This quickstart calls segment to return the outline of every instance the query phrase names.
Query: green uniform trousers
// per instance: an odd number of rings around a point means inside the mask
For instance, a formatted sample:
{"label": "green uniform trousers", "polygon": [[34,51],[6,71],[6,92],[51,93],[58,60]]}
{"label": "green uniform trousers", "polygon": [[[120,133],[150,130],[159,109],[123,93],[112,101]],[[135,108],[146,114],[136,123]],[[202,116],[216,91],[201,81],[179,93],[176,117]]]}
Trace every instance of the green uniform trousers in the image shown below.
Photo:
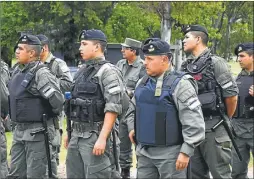
{"label": "green uniform trousers", "polygon": [[[1,146],[0,151],[0,162],[1,160],[0,165],[0,178],[5,178],[7,176],[8,172],[7,156],[7,152],[6,139],[4,128],[3,128],[0,123],[0,148]],[[0,121],[1,120],[3,119],[0,119]],[[1,121],[0,122],[1,124]]]}
{"label": "green uniform trousers", "polygon": [[131,168],[132,166],[132,144],[129,138],[128,128],[125,119],[121,119],[120,122],[119,126],[119,130],[120,148],[120,164],[121,168]]}
{"label": "green uniform trousers", "polygon": [[253,138],[243,138],[237,137],[235,140],[242,157],[242,159],[244,160],[240,161],[237,155],[235,150],[232,151],[232,177],[233,179],[248,178],[248,166],[250,159],[250,152],[252,152],[252,156],[254,156],[254,149],[253,142]]}
{"label": "green uniform trousers", "polygon": [[[30,133],[37,130],[43,126],[39,123],[35,123],[33,124],[16,124],[15,128],[13,132],[13,141],[11,151],[11,160],[10,169],[8,177],[13,178],[11,177],[26,178],[44,178],[48,177],[48,169],[46,153],[44,137],[44,133],[38,133],[32,136]],[[50,126],[48,123],[48,130],[49,140],[52,141],[55,135],[55,129],[53,123]],[[50,149],[51,157],[52,159],[52,147],[50,144]],[[55,177],[57,176],[52,176]]]}
{"label": "green uniform trousers", "polygon": [[227,133],[222,125],[221,125],[213,132],[211,131],[206,133],[204,142],[200,144],[196,149],[195,147],[194,156],[191,157],[191,165],[192,177],[195,178],[201,178],[203,179],[210,178],[209,171],[210,171],[212,176],[217,179],[221,178],[227,178],[227,179],[231,178],[231,171],[230,167],[231,153],[232,146],[230,138],[229,138]]}
{"label": "green uniform trousers", "polygon": [[88,132],[83,132],[79,131],[74,128],[72,134],[68,147],[66,162],[66,168],[67,178],[82,178],[86,179],[95,178],[112,178],[113,168],[113,164],[110,159],[112,159],[112,151],[110,139],[107,140],[105,152],[103,155],[97,156],[92,153],[95,144],[98,138],[99,132],[94,130],[87,130]]}

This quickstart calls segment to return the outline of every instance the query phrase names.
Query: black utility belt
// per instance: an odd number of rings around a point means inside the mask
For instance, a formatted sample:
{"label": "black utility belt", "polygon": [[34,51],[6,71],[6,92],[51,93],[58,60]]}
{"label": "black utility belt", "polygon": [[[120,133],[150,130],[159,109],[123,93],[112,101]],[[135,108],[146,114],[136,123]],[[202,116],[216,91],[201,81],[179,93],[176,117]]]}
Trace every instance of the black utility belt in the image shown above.
{"label": "black utility belt", "polygon": [[204,115],[204,121],[217,120],[222,118],[218,115]]}
{"label": "black utility belt", "polygon": [[89,123],[94,122],[95,123],[104,121],[104,117],[100,118],[96,118],[92,119],[92,120],[91,122],[90,118],[75,117],[71,117],[73,116],[69,117],[69,120],[76,122],[85,123]]}
{"label": "black utility belt", "polygon": [[[38,121],[34,122],[30,122],[24,121],[26,122],[22,122],[18,121],[20,122],[12,121],[15,122],[15,125],[18,130],[23,130],[36,128],[41,127],[43,127],[42,121],[40,122],[36,122]],[[54,123],[52,119],[48,119],[50,120],[47,120],[47,126],[54,125]]]}
{"label": "black utility belt", "polygon": [[99,132],[97,131],[101,131],[103,124],[103,122],[95,122],[91,124],[92,123],[80,122],[73,122],[72,127],[74,129],[79,132],[84,132],[95,131]]}

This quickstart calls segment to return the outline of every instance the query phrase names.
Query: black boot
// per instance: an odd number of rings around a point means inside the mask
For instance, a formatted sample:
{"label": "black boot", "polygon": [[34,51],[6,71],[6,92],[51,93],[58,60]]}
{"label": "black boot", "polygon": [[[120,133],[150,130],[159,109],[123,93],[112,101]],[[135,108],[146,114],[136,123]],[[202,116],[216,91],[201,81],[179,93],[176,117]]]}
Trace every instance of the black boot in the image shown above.
{"label": "black boot", "polygon": [[130,168],[122,168],[121,175],[122,179],[130,179]]}

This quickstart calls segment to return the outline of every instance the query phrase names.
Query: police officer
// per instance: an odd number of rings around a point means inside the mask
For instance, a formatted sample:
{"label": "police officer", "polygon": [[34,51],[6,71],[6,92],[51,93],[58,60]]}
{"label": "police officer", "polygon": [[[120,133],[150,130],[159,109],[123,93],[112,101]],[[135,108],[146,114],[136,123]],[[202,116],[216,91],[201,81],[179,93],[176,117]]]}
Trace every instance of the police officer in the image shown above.
{"label": "police officer", "polygon": [[237,84],[239,89],[239,94],[237,108],[234,117],[232,121],[236,135],[236,142],[239,150],[243,159],[242,161],[239,161],[238,157],[236,154],[235,150],[233,150],[232,163],[232,178],[234,179],[243,178],[247,178],[248,168],[248,164],[250,160],[250,150],[254,155],[253,140],[253,132],[254,102],[254,86],[253,82],[254,74],[253,60],[254,50],[254,46],[253,42],[251,43],[243,43],[238,45],[235,49],[235,53],[238,57],[239,62],[242,70],[238,75],[236,79]]}
{"label": "police officer", "polygon": [[[128,94],[131,99],[133,95],[135,87],[138,81],[145,73],[145,69],[143,64],[143,60],[140,58],[139,53],[140,47],[141,49],[142,42],[130,38],[126,38],[124,43],[122,45],[122,50],[121,50],[124,59],[120,60],[116,65],[120,70],[122,73],[125,85],[126,85],[127,91]],[[120,145],[120,158],[121,174],[122,178],[130,178],[130,169],[132,165],[132,147],[131,142],[128,136],[128,128],[126,122],[124,118],[120,119],[119,131]]]}
{"label": "police officer", "polygon": [[198,84],[198,96],[202,105],[202,109],[206,126],[206,137],[203,143],[195,149],[195,153],[191,160],[193,178],[209,178],[209,170],[214,178],[231,178],[230,162],[231,156],[231,150],[232,146],[231,141],[223,125],[219,125],[215,130],[210,130],[221,120],[217,106],[224,103],[225,105],[224,109],[230,119],[233,115],[236,107],[238,90],[237,86],[224,59],[211,54],[211,51],[207,48],[208,37],[208,33],[205,27],[198,25],[191,25],[184,30],[185,36],[183,41],[184,51],[191,54],[182,65],[182,70],[187,72],[192,75]]}
{"label": "police officer", "polygon": [[[73,84],[73,80],[69,69],[64,61],[58,58],[57,58],[51,53],[49,40],[45,35],[41,34],[37,35],[42,44],[42,51],[40,55],[40,59],[51,71],[58,79],[60,84],[60,88],[63,93],[63,95],[66,91],[70,91]],[[60,151],[61,140],[62,130],[59,124],[60,121],[63,121],[64,115],[63,111],[55,120],[54,118],[54,123],[56,130],[56,134],[52,143],[53,156],[52,171],[56,176],[57,174],[57,165],[59,165],[59,158],[58,154]],[[55,160],[58,163],[54,163]]]}
{"label": "police officer", "polygon": [[107,39],[104,33],[99,30],[91,29],[93,30],[83,30],[79,37],[80,41],[80,46],[79,50],[82,58],[85,62],[76,74],[74,78],[75,84],[71,94],[72,94],[72,98],[69,102],[70,108],[70,112],[66,112],[68,117],[73,121],[71,137],[68,148],[66,163],[67,178],[111,178],[113,168],[111,165],[111,157],[113,154],[110,136],[117,116],[122,113],[122,100],[124,84],[123,83],[121,73],[116,67],[105,60],[104,53],[107,43]]}
{"label": "police officer", "polygon": [[1,113],[0,120],[0,178],[4,178],[7,176],[8,172],[7,153],[6,139],[5,130],[3,124],[3,120],[5,120],[9,110],[8,98],[9,92],[7,86],[7,84],[9,80],[9,76],[8,65],[0,59],[0,98],[1,104],[0,109]]}
{"label": "police officer", "polygon": [[[189,158],[193,155],[195,147],[201,143],[205,137],[205,127],[200,104],[196,94],[197,88],[196,84],[192,77],[183,73],[175,71],[172,66],[172,54],[168,43],[157,38],[146,39],[142,48],[145,58],[145,64],[147,75],[142,78],[137,85],[132,99],[133,105],[131,102],[126,116],[128,122],[129,136],[132,142],[135,142],[134,135],[136,139],[137,171],[137,178],[186,178],[186,168],[189,162]],[[136,107],[136,117],[134,123],[134,111]]]}
{"label": "police officer", "polygon": [[43,114],[47,115],[48,136],[51,142],[55,135],[55,130],[53,122],[53,118],[59,115],[63,107],[64,98],[60,90],[60,85],[57,80],[57,79],[50,71],[47,67],[43,66],[39,59],[41,48],[41,42],[35,35],[24,35],[18,40],[17,45],[16,55],[19,65],[14,70],[13,75],[8,85],[10,96],[10,110],[11,118],[16,124],[13,134],[13,141],[11,151],[11,160],[9,177],[32,178],[43,178],[47,177],[47,160],[45,147],[45,138],[43,132],[38,132],[43,130],[42,118]]}

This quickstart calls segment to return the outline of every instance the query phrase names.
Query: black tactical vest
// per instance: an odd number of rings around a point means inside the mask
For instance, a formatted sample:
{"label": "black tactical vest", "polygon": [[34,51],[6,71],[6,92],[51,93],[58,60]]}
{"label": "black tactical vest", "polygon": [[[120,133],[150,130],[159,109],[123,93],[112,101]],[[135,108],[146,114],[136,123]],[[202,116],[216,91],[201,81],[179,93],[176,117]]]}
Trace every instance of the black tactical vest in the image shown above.
{"label": "black tactical vest", "polygon": [[193,76],[193,77],[196,81],[198,85],[198,97],[202,105],[202,109],[204,116],[211,116],[217,115],[216,112],[216,103],[217,105],[216,99],[217,101],[216,94],[216,81],[214,75],[214,69],[210,52],[209,50],[208,52],[201,56],[196,60],[192,63],[192,61],[188,60],[183,63],[181,67],[181,70]]}
{"label": "black tactical vest", "polygon": [[75,81],[75,85],[72,92],[72,98],[70,101],[70,120],[72,120],[78,122],[88,122],[90,123],[103,121],[105,114],[104,116],[105,101],[99,83],[98,78],[93,78],[94,76],[105,63],[110,63],[107,61],[103,60],[96,64],[92,64],[87,66],[84,68],[80,69],[80,70],[77,74],[74,79]]}
{"label": "black tactical vest", "polygon": [[30,70],[24,70],[26,71],[15,73],[15,74],[11,79],[9,82],[8,87],[10,95],[9,97],[10,107],[10,113],[12,121],[22,123],[37,122],[41,122],[43,114],[45,114],[49,117],[54,117],[55,115],[52,111],[51,105],[50,105],[49,101],[41,97],[38,91],[38,95],[30,93],[29,90],[30,87],[33,82],[35,74],[38,70],[28,71]]}
{"label": "black tactical vest", "polygon": [[254,116],[254,97],[249,94],[249,89],[252,84],[253,86],[253,78],[254,76],[252,72],[252,75],[243,75],[243,70],[238,76],[236,80],[239,90],[237,108],[234,115],[235,118],[253,118]]}

